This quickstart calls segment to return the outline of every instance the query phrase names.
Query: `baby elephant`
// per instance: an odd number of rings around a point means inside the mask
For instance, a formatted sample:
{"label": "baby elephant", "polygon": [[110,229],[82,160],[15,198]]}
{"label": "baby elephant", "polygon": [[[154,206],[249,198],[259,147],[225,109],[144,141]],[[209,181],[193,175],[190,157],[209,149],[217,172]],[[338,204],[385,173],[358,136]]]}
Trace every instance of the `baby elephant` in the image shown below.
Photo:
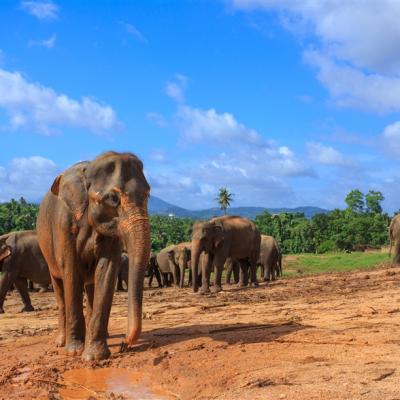
{"label": "baby elephant", "polygon": [[278,245],[275,239],[271,236],[261,235],[260,256],[257,265],[261,266],[261,275],[265,281],[275,280],[277,276],[282,276],[282,256]]}
{"label": "baby elephant", "polygon": [[16,287],[22,299],[24,306],[21,311],[34,311],[28,292],[28,279],[33,282],[43,285],[49,285],[51,282],[49,271],[38,244],[37,239],[36,231],[20,231],[7,234],[0,237],[0,313],[4,313],[3,306],[4,300],[9,287],[12,283]]}

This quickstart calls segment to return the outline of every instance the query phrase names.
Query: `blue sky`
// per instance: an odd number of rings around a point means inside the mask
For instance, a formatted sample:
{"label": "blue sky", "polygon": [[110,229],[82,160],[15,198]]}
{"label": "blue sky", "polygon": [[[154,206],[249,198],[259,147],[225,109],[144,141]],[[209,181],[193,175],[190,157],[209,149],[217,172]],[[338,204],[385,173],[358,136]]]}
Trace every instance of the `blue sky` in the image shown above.
{"label": "blue sky", "polygon": [[227,186],[235,195],[235,205],[249,205],[270,207],[312,205],[329,208],[343,207],[345,194],[355,187],[363,191],[381,190],[386,198],[384,206],[389,212],[399,208],[400,182],[400,47],[400,2],[387,0],[319,0],[141,1],[19,1],[3,0],[0,5],[0,201],[22,196],[34,201],[40,199],[58,173],[75,162],[92,158],[107,149],[132,151],[143,159],[153,194],[177,205],[193,209],[213,206],[218,187]]}

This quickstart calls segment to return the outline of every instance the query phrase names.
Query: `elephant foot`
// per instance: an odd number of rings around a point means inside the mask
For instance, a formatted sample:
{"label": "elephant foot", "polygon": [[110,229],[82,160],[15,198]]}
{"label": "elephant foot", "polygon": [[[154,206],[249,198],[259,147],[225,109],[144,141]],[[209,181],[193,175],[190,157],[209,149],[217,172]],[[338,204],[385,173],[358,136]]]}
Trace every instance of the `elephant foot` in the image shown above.
{"label": "elephant foot", "polygon": [[4,314],[5,313],[3,308],[1,306],[0,308],[0,314]]}
{"label": "elephant foot", "polygon": [[212,289],[213,294],[214,293],[217,293],[222,291],[222,287],[219,285],[214,285]]}
{"label": "elephant foot", "polygon": [[239,282],[238,287],[241,288],[247,287],[248,284],[247,284],[243,282]]}
{"label": "elephant foot", "polygon": [[56,340],[55,345],[56,343],[56,347],[64,347],[65,345],[65,335],[64,333],[60,333],[57,337]]}
{"label": "elephant foot", "polygon": [[83,341],[77,340],[73,340],[65,344],[65,351],[66,355],[71,356],[77,356],[81,355],[84,349],[84,345]]}
{"label": "elephant foot", "polygon": [[22,313],[23,312],[30,312],[34,311],[34,309],[32,305],[27,305],[23,307],[20,312]]}
{"label": "elephant foot", "polygon": [[93,341],[95,342],[91,342],[88,346],[86,346],[84,351],[82,354],[82,359],[85,361],[101,360],[106,359],[110,357],[111,353],[105,341]]}
{"label": "elephant foot", "polygon": [[259,285],[259,284],[256,280],[254,283],[253,281],[251,285],[255,287],[258,287]]}
{"label": "elephant foot", "polygon": [[201,287],[198,293],[201,295],[203,295],[209,293],[210,293],[210,289],[207,287]]}

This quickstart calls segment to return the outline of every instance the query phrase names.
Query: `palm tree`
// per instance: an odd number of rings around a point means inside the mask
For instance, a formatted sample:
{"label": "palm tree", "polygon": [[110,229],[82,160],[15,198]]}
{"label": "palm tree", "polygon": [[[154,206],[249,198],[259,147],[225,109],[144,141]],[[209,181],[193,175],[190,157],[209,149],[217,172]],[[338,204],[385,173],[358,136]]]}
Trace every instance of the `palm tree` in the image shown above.
{"label": "palm tree", "polygon": [[219,190],[219,192],[218,197],[214,200],[217,200],[221,210],[225,213],[224,214],[225,216],[227,212],[227,208],[230,207],[230,203],[233,201],[233,194],[229,192],[227,188],[222,186]]}

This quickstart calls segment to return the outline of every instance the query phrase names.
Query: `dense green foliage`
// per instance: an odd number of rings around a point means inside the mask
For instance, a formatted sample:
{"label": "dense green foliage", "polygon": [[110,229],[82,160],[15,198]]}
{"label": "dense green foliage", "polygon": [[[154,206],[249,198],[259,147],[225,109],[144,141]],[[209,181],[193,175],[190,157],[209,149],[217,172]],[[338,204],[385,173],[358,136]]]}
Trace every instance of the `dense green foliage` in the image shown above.
{"label": "dense green foliage", "polygon": [[346,198],[347,208],[343,210],[336,209],[327,214],[317,214],[311,219],[306,219],[302,213],[292,214],[285,213],[277,215],[272,215],[267,212],[256,217],[256,224],[262,234],[274,236],[280,245],[284,253],[324,253],[330,251],[356,250],[365,246],[379,247],[388,243],[388,234],[387,230],[390,219],[386,213],[382,213],[381,202],[384,198],[380,192],[371,191],[365,196],[358,190],[352,190]]}
{"label": "dense green foliage", "polygon": [[[387,228],[390,220],[389,216],[383,212],[380,204],[384,198],[380,192],[370,191],[365,196],[358,190],[352,190],[345,199],[348,206],[345,210],[336,209],[327,214],[317,214],[311,219],[307,219],[302,213],[285,213],[274,215],[266,212],[256,217],[255,221],[261,233],[274,236],[282,248],[283,253],[324,253],[332,251],[356,250],[362,246],[381,246],[387,244],[388,240]],[[151,243],[153,251],[158,251],[168,245],[191,240],[191,230],[194,220],[189,218],[179,218],[153,215],[151,219]],[[16,230],[34,229],[38,210],[38,206],[27,202],[22,198],[18,201],[12,200],[11,202],[0,204],[0,234]]]}
{"label": "dense green foliage", "polygon": [[34,204],[26,202],[22,197],[19,201],[13,200],[6,203],[0,204],[0,235],[7,233],[11,231],[28,230],[35,229],[37,215],[38,213],[38,206]]}

